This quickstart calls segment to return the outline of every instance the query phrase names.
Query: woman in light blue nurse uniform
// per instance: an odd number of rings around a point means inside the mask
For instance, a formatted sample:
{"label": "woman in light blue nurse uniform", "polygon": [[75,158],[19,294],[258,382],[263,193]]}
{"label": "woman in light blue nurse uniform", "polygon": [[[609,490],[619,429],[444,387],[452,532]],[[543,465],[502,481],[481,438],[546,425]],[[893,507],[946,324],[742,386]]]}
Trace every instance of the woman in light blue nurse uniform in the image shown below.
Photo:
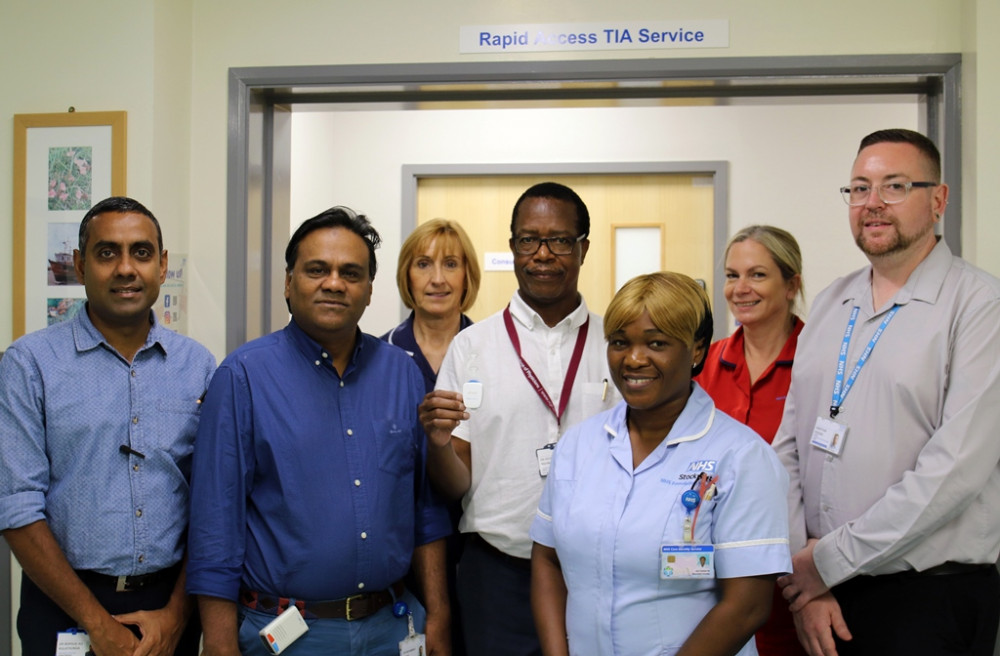
{"label": "woman in light blue nurse uniform", "polygon": [[769,615],[774,579],[791,569],[786,500],[788,477],[769,445],[747,427],[716,410],[710,397],[691,379],[700,369],[713,333],[709,297],[695,281],[681,274],[662,272],[637,277],[623,286],[609,305],[604,321],[610,373],[624,400],[617,406],[569,429],[557,445],[536,518],[532,525],[532,605],[545,656],[568,655],[757,654],[752,636]]}

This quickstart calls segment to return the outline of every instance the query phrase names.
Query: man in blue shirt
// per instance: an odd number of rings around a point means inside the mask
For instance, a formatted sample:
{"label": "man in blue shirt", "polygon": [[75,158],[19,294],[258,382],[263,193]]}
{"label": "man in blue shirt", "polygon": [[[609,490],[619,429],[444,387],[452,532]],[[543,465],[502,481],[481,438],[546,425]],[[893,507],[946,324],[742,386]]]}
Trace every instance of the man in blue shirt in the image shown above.
{"label": "man in blue shirt", "polygon": [[416,413],[424,388],[419,369],[404,351],[359,331],[358,322],[370,301],[380,238],[366,218],[337,206],[305,222],[293,234],[286,250],[285,297],[293,319],[286,328],[237,348],[221,365],[206,395],[192,472],[192,511],[188,592],[198,595],[205,635],[205,654],[269,653],[258,637],[259,630],[291,605],[299,609],[310,629],[294,643],[294,654],[398,654],[398,642],[407,636],[407,620],[393,615],[394,601],[406,603],[419,629],[424,623],[424,608],[400,583],[412,562],[426,607],[427,654],[448,654],[448,613],[444,571],[444,540],[451,528],[444,508],[432,503],[424,473],[425,438]]}
{"label": "man in blue shirt", "polygon": [[57,634],[79,626],[87,631],[96,654],[197,654],[199,635],[197,621],[187,624],[194,605],[184,594],[184,536],[187,523],[188,477],[200,403],[216,363],[210,353],[197,343],[160,326],[151,310],[168,270],[159,224],[149,210],[130,198],[113,197],[100,202],[83,217],[74,261],[76,277],[86,287],[87,307],[70,320],[27,335],[13,343],[0,363],[0,529],[23,568],[18,626],[24,656],[51,656],[56,650]]}

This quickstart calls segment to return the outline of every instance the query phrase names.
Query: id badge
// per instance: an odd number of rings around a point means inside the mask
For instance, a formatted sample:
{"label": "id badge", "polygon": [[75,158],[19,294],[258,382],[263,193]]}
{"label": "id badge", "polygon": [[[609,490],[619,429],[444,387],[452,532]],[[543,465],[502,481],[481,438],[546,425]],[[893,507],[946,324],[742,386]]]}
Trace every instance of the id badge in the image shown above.
{"label": "id badge", "polygon": [[86,656],[93,653],[90,649],[91,642],[88,634],[82,629],[77,628],[57,633],[57,639],[55,656]]}
{"label": "id badge", "polygon": [[292,605],[259,631],[259,636],[267,650],[273,654],[280,654],[309,629],[297,606]]}
{"label": "id badge", "polygon": [[810,443],[814,446],[834,455],[840,455],[846,436],[848,428],[847,424],[841,424],[833,420],[820,416],[817,421],[813,431]]}
{"label": "id badge", "polygon": [[547,477],[549,472],[554,451],[555,444],[554,442],[546,445],[536,450],[536,456],[538,463],[539,472],[541,477]]}
{"label": "id badge", "polygon": [[714,560],[714,545],[684,544],[662,544],[660,550],[660,579],[664,580],[673,579],[710,579],[715,578]]}
{"label": "id badge", "polygon": [[426,656],[426,639],[424,634],[416,634],[408,637],[399,642],[399,656]]}
{"label": "id badge", "polygon": [[407,614],[408,631],[408,635],[398,643],[399,651],[399,656],[426,656],[426,638],[424,634],[415,632],[415,630],[412,612]]}
{"label": "id badge", "polygon": [[56,656],[93,656],[94,652],[90,651],[90,636],[82,629],[70,629],[56,634]]}

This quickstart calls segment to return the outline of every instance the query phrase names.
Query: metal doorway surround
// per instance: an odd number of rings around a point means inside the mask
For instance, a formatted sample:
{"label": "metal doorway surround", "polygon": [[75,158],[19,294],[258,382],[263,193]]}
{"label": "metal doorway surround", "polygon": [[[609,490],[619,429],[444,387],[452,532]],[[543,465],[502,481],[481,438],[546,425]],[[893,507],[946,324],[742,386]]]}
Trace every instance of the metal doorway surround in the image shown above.
{"label": "metal doorway surround", "polygon": [[960,54],[862,56],[603,60],[233,68],[229,74],[227,215],[226,350],[231,351],[249,339],[266,333],[285,319],[271,316],[269,299],[281,283],[274,264],[281,261],[282,243],[273,243],[272,225],[289,223],[290,107],[307,104],[346,105],[392,103],[398,108],[433,102],[693,98],[783,97],[817,95],[916,94],[925,99],[926,131],[942,150],[944,174],[953,190],[950,213],[959,219],[945,225],[945,237],[959,255],[961,243],[961,145],[959,96],[961,61]]}

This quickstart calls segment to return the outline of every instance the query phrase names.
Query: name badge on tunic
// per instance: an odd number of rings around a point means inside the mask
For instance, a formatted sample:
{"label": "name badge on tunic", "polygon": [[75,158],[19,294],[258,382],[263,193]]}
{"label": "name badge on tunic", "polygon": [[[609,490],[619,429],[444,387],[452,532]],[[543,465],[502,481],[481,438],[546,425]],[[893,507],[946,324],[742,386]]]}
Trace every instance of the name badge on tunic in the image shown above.
{"label": "name badge on tunic", "polygon": [[686,544],[663,544],[660,548],[660,579],[664,580],[673,579],[710,579],[715,577],[714,560],[714,545]]}
{"label": "name badge on tunic", "polygon": [[548,444],[536,450],[536,456],[538,463],[539,472],[541,477],[547,477],[549,472],[554,451],[555,443],[554,442]]}
{"label": "name badge on tunic", "polygon": [[814,446],[834,455],[840,455],[847,434],[848,426],[827,418],[819,416],[813,431],[810,443]]}

